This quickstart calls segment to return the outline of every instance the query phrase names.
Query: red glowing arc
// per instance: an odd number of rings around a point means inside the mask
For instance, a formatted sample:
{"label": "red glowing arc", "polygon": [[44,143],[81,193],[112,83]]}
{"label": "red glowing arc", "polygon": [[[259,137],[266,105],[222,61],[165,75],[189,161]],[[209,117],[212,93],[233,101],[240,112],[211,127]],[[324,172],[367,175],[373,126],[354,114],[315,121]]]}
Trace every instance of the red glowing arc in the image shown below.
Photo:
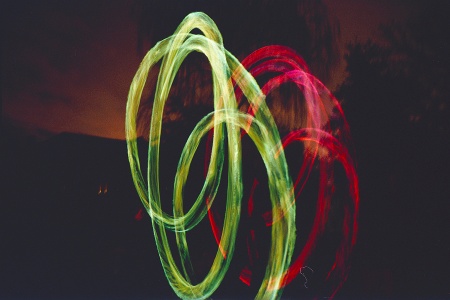
{"label": "red glowing arc", "polygon": [[[303,162],[294,181],[295,200],[299,199],[312,171],[314,165],[318,165],[319,179],[319,188],[315,215],[311,230],[304,246],[285,274],[282,286],[289,284],[301,271],[325,230],[333,198],[334,184],[334,174],[333,167],[336,162],[342,165],[347,178],[349,198],[344,205],[344,216],[342,224],[342,238],[335,255],[335,260],[328,273],[327,279],[338,278],[333,290],[333,295],[337,292],[347,276],[347,265],[350,253],[355,244],[358,227],[357,218],[359,202],[358,180],[354,164],[348,151],[350,138],[349,127],[339,102],[321,82],[311,75],[305,61],[294,51],[284,46],[267,46],[255,51],[242,61],[242,65],[255,78],[262,76],[271,76],[263,86],[261,91],[268,96],[273,90],[288,82],[295,84],[304,96],[307,113],[305,122],[306,127],[292,131],[283,138],[282,147],[286,148],[293,142],[303,143],[305,150],[298,155],[303,156]],[[247,240],[248,256],[248,263],[242,270],[239,278],[246,285],[251,285],[253,263],[258,257],[258,249],[256,249],[256,238],[254,229],[250,229]],[[220,248],[221,227],[217,219],[218,213],[211,207],[208,212],[208,216],[214,236]],[[256,200],[254,196],[259,182],[254,178],[247,204],[248,217],[252,217]],[[208,154],[211,150],[212,131],[208,137],[205,161],[205,176],[208,164]],[[262,214],[267,226],[271,226],[274,221],[270,210]],[[242,101],[243,93],[236,84],[235,93],[238,104]],[[258,108],[249,105],[247,113],[255,116]],[[227,254],[221,250],[223,257]]]}

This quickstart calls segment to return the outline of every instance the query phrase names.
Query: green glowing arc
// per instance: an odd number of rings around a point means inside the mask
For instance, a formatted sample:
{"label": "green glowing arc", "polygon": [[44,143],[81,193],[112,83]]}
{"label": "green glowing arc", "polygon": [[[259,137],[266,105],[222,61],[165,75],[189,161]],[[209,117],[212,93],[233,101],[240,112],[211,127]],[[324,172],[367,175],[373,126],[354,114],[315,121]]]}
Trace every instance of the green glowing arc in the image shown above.
{"label": "green glowing arc", "polygon": [[[278,130],[265,102],[265,97],[254,79],[245,69],[234,56],[224,49],[221,35],[213,21],[204,13],[192,13],[185,18],[172,36],[156,44],[145,56],[131,84],[126,111],[126,133],[129,158],[133,180],[141,200],[151,217],[156,243],[164,271],[170,284],[178,296],[187,299],[207,298],[216,290],[225,275],[233,254],[242,198],[240,128],[246,130],[260,152],[268,172],[273,217],[280,216],[272,227],[272,240],[269,261],[263,282],[256,297],[264,299],[274,299],[280,297],[282,280],[290,262],[295,242],[295,203],[293,196],[291,179],[288,174],[287,166]],[[211,64],[214,95],[214,112],[203,118],[197,125],[191,134],[183,150],[176,173],[174,187],[174,204],[173,217],[162,211],[159,187],[159,149],[162,121],[162,112],[175,75],[186,56],[194,50],[205,54]],[[224,122],[226,127],[229,151],[227,201],[220,246],[227,253],[226,257],[218,250],[209,272],[201,283],[193,285],[189,277],[191,270],[186,233],[202,220],[213,203],[218,186],[224,158],[223,149]],[[147,184],[145,181],[140,166],[137,145],[136,118],[144,85],[151,67],[163,58],[157,84],[152,112],[149,140]],[[195,203],[186,214],[183,210],[183,202],[182,189],[187,179],[190,163],[201,138],[212,128],[214,131],[212,153],[204,185]],[[238,111],[231,78],[239,85],[250,104],[258,108],[254,117]],[[183,271],[183,275],[176,264],[169,246],[166,230],[175,231]],[[188,33],[197,27],[205,35],[195,35]],[[205,199],[209,199],[209,204],[205,206]]]}

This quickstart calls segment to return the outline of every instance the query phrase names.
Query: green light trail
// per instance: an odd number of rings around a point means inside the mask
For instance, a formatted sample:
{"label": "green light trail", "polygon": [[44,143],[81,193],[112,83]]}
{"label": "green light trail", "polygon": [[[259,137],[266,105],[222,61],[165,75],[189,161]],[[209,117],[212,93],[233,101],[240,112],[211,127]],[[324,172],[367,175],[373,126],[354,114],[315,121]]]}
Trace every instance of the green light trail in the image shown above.
{"label": "green light trail", "polygon": [[[234,56],[224,48],[221,35],[215,23],[204,13],[192,13],[185,18],[172,36],[157,43],[145,56],[131,84],[126,110],[126,133],[128,153],[133,180],[141,200],[152,220],[155,239],[162,265],[168,281],[177,295],[185,299],[203,299],[209,297],[219,286],[227,271],[233,255],[241,210],[242,190],[240,129],[244,129],[254,142],[264,161],[268,176],[273,219],[270,255],[264,278],[256,297],[262,299],[275,299],[281,296],[283,279],[290,263],[295,242],[295,204],[294,193],[278,129],[266,104],[265,97],[255,80],[245,69]],[[214,112],[204,117],[193,130],[182,152],[175,177],[173,199],[173,216],[162,211],[159,178],[159,152],[163,109],[176,74],[183,60],[193,51],[203,53],[209,61],[212,70],[214,102]],[[226,208],[220,244],[209,272],[200,284],[192,284],[190,278],[193,272],[185,233],[195,227],[206,215],[215,198],[223,169],[225,137],[228,141],[228,180]],[[162,63],[157,82],[150,125],[147,180],[145,180],[141,170],[137,146],[136,119],[142,93],[149,71],[162,58]],[[183,209],[183,187],[186,182],[191,162],[202,137],[212,128],[214,132],[210,162],[203,187],[192,207],[186,213]],[[232,80],[239,86],[254,109],[255,115],[244,114],[238,110]],[[176,264],[167,237],[167,230],[175,231],[179,255],[181,259],[181,270]],[[190,34],[197,27],[203,34]]]}

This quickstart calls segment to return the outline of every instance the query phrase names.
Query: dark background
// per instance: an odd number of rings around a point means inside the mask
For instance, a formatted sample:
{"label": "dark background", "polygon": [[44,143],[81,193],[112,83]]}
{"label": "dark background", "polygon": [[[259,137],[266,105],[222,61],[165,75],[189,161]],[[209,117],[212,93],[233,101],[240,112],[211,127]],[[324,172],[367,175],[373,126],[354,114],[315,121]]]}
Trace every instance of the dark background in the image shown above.
{"label": "dark background", "polygon": [[[132,183],[126,152],[126,144],[121,133],[127,89],[141,57],[152,43],[171,34],[176,26],[189,11],[203,9],[211,15],[223,31],[226,47],[242,59],[255,48],[270,43],[286,44],[302,54],[320,79],[336,86],[334,90],[343,107],[351,128],[360,185],[360,230],[351,261],[350,274],[336,298],[375,299],[445,299],[449,294],[449,217],[450,168],[449,66],[448,11],[444,2],[432,1],[425,5],[419,1],[405,5],[420,8],[418,13],[389,22],[369,41],[365,38],[354,39],[344,48],[336,37],[350,28],[336,26],[322,2],[304,1],[303,10],[291,12],[298,3],[289,0],[284,7],[266,0],[260,3],[203,5],[199,2],[177,6],[177,2],[131,2],[110,7],[101,1],[95,4],[47,1],[44,6],[33,2],[21,2],[9,5],[3,18],[6,24],[2,49],[2,100],[0,298],[11,299],[85,298],[96,299],[175,298],[162,271],[153,236],[150,219],[145,213]],[[174,97],[166,113],[170,122],[165,123],[167,137],[163,146],[167,157],[161,162],[164,196],[171,197],[171,182],[183,142],[196,122],[211,107],[201,101],[194,103],[189,98],[178,100]],[[296,299],[328,296],[320,277],[331,251],[325,242],[309,262],[316,273],[305,271],[308,285],[301,275],[285,290],[284,297]],[[238,278],[242,266],[246,263],[245,234],[241,232],[232,266],[222,285],[213,297],[253,298],[256,287],[247,288]],[[114,55],[97,46],[112,40],[125,45],[128,38],[104,32],[106,19],[126,29],[122,20],[114,19],[117,10],[126,7],[135,27],[128,49],[132,49],[134,58],[124,56],[120,49]],[[216,250],[216,244],[207,226],[193,238],[194,263],[202,273],[208,268],[206,262]],[[255,175],[264,177],[258,158],[247,159],[255,150],[250,146],[243,153],[246,194]],[[191,174],[189,195],[195,195],[203,167],[200,162]],[[101,61],[105,56],[112,65],[123,59],[129,65],[120,73],[104,67]],[[42,21],[46,17],[50,20],[73,20],[59,31]],[[145,164],[146,140],[140,138],[140,149]],[[227,16],[234,15],[236,20],[247,19],[247,24],[228,22]],[[268,198],[262,183],[258,192],[261,200]],[[108,103],[105,107],[90,103],[93,98]],[[143,123],[151,103],[144,106],[141,119]],[[311,23],[322,29],[311,35]],[[307,224],[308,209],[307,205],[302,212]],[[40,124],[38,114],[49,120]],[[67,117],[67,111],[71,111],[79,117]],[[103,123],[120,129],[104,129]],[[61,119],[42,114],[49,111]],[[337,72],[342,64],[346,69],[345,73]],[[243,232],[248,224],[242,216]],[[103,37],[90,41],[89,35]],[[392,9],[403,2],[393,1]],[[383,0],[379,6],[390,7]]]}

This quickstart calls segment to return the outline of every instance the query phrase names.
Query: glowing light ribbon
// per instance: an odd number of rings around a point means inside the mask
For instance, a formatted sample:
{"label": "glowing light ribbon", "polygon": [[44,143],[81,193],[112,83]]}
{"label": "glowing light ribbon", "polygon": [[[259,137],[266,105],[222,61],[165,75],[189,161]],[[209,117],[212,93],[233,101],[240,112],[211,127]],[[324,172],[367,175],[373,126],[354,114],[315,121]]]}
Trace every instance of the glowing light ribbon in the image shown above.
{"label": "glowing light ribbon", "polygon": [[[194,13],[187,16],[179,26],[174,35],[160,42],[151,49],[145,57],[132,82],[128,98],[126,120],[126,133],[128,145],[128,153],[133,179],[139,195],[152,220],[155,237],[163,268],[170,284],[179,297],[190,299],[196,299],[209,297],[219,285],[226,272],[233,254],[242,197],[240,143],[240,128],[246,130],[255,143],[263,158],[267,168],[274,216],[279,216],[279,220],[272,228],[272,238],[271,255],[266,271],[266,276],[257,295],[258,298],[273,299],[279,295],[283,275],[289,265],[295,240],[295,210],[292,206],[293,200],[293,192],[283,151],[274,152],[281,146],[279,134],[274,121],[264,101],[264,95],[260,90],[256,82],[242,66],[234,56],[224,49],[220,33],[212,20],[203,13]],[[174,188],[174,206],[173,217],[161,211],[161,202],[159,190],[159,147],[163,108],[175,75],[183,59],[192,51],[199,51],[206,55],[211,65],[214,88],[214,113],[207,116],[196,126],[183,150],[176,174]],[[226,123],[229,155],[227,202],[220,244],[227,257],[218,251],[209,272],[201,283],[193,285],[189,277],[189,253],[185,234],[205,216],[209,207],[204,204],[204,199],[208,199],[209,206],[213,203],[217,190],[223,163],[223,123]],[[155,94],[152,115],[149,142],[147,184],[141,172],[137,148],[136,118],[142,91],[150,68],[163,57]],[[186,181],[190,163],[201,136],[214,127],[213,143],[210,163],[203,188],[193,206],[187,213],[183,211],[182,187]],[[230,74],[234,80],[238,84],[250,103],[260,108],[254,117],[238,112]],[[167,238],[166,229],[175,230],[183,271],[180,271],[175,262]],[[200,29],[205,36],[188,34],[195,28]]]}
{"label": "glowing light ribbon", "polygon": [[[268,70],[285,73],[269,81],[261,90],[253,77],[236,58],[224,48],[221,35],[214,22],[204,13],[192,13],[185,18],[172,36],[157,43],[145,56],[131,84],[126,111],[126,133],[129,159],[133,180],[141,200],[152,220],[154,235],[163,268],[170,285],[179,297],[187,299],[203,299],[211,295],[219,286],[226,273],[233,255],[241,208],[242,193],[241,172],[241,152],[240,129],[244,130],[255,144],[266,166],[272,207],[271,216],[271,245],[269,259],[264,278],[256,298],[273,299],[280,297],[282,289],[292,276],[293,272],[289,267],[295,243],[295,193],[288,170],[280,135],[265,100],[265,94],[275,87],[289,80],[300,85],[306,95],[308,111],[307,129],[293,133],[285,141],[285,146],[293,140],[312,142],[310,150],[315,158],[322,147],[329,148],[333,155],[341,157],[341,161],[346,167],[347,175],[355,188],[351,190],[357,204],[357,180],[352,164],[342,144],[328,132],[320,129],[331,114],[321,101],[316,101],[320,85],[306,72],[305,63],[295,55],[290,60],[275,58],[288,50],[282,47],[264,48],[258,52],[268,56],[269,49],[278,53],[273,61],[264,63],[254,70],[255,76]],[[175,176],[173,199],[173,215],[168,214],[161,209],[159,178],[159,151],[163,110],[174,78],[182,62],[191,51],[203,52],[211,65],[213,83],[214,111],[206,116],[196,125],[183,149]],[[226,209],[217,252],[209,272],[200,283],[194,285],[190,279],[193,273],[185,233],[195,227],[209,212],[214,202],[221,177],[224,161],[224,138],[228,139],[228,181]],[[147,175],[145,180],[141,170],[137,146],[136,120],[142,92],[150,69],[162,58],[162,63],[157,82],[150,126]],[[192,160],[201,138],[213,129],[211,154],[204,184],[193,206],[186,213],[183,208],[183,187],[186,182]],[[181,269],[177,266],[168,242],[166,229],[175,232],[181,264]],[[243,94],[249,102],[249,113],[238,111],[238,104]],[[345,220],[345,226],[356,217],[357,205]],[[252,65],[258,61],[259,54],[245,60],[246,64]],[[319,232],[326,217],[315,217]],[[204,35],[189,33],[197,27]],[[353,237],[356,232],[356,222],[351,233]],[[305,170],[309,172],[312,162]],[[298,261],[293,268],[298,268]]]}
{"label": "glowing light ribbon", "polygon": [[[315,219],[307,241],[302,250],[288,270],[283,282],[283,286],[292,281],[300,272],[316,244],[319,237],[324,232],[334,188],[329,182],[333,182],[333,171],[331,166],[335,160],[343,166],[347,177],[349,198],[344,204],[344,218],[342,226],[342,237],[340,245],[337,251],[335,261],[326,279],[332,278],[333,273],[339,280],[332,292],[333,296],[345,280],[347,273],[345,264],[356,241],[356,236],[358,228],[357,219],[359,200],[358,181],[354,164],[346,147],[350,140],[349,128],[341,107],[338,102],[323,84],[310,74],[305,62],[294,52],[286,47],[278,46],[268,46],[257,50],[242,61],[243,66],[255,77],[272,74],[271,78],[265,83],[262,90],[266,96],[282,84],[289,82],[294,83],[303,94],[307,110],[304,122],[306,128],[297,129],[288,134],[283,140],[283,148],[295,141],[303,142],[306,148],[303,164],[294,183],[294,188],[298,199],[310,174],[312,168],[316,159],[320,160],[319,168],[320,178],[319,192]],[[251,266],[245,266],[242,275],[245,283],[249,284],[251,277]],[[267,212],[264,216],[269,227],[272,223],[271,212]],[[249,114],[254,114],[257,108],[251,106],[247,109]],[[239,102],[241,94],[237,91]]]}

